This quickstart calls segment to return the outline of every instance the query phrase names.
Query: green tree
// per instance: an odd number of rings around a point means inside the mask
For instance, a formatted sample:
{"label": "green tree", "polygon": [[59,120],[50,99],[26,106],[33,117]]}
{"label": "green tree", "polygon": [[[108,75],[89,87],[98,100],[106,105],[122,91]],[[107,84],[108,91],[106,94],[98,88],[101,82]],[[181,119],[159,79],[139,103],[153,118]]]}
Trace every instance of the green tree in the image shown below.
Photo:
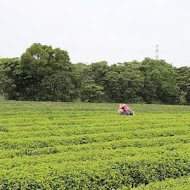
{"label": "green tree", "polygon": [[179,103],[182,104],[190,104],[190,67],[180,67],[182,68],[177,68],[176,71],[177,72],[179,76],[177,82],[178,80],[178,85],[180,89],[180,96]]}
{"label": "green tree", "polygon": [[[80,63],[74,65],[75,70],[74,75],[75,93],[78,96],[75,96],[75,99],[82,101],[89,102],[100,102],[104,101],[104,87],[101,85],[100,84],[102,81],[103,80],[98,78],[97,75],[101,76],[102,75],[95,70],[97,69],[90,67],[93,65],[87,65]],[[100,82],[97,82],[98,81]]]}
{"label": "green tree", "polygon": [[178,102],[179,94],[180,93],[179,88],[177,84],[177,78],[178,76],[174,68],[163,60],[154,60],[147,58],[142,62],[141,72],[142,71],[143,72],[145,80],[144,84],[144,88],[143,97],[145,101],[145,102],[149,103],[154,102],[160,102],[174,104]]}
{"label": "green tree", "polygon": [[35,43],[22,54],[21,58],[5,59],[0,59],[0,93],[6,94],[7,99],[24,100],[57,101],[75,101],[100,102],[141,102],[154,103],[152,102],[175,104],[190,104],[190,68],[188,67],[175,68],[163,60],[155,60],[148,58],[141,62],[134,61],[114,64],[110,66],[104,61],[93,63],[89,65],[81,63],[75,64],[71,64],[67,51],[57,48],[53,49],[52,46],[42,45],[38,43]]}
{"label": "green tree", "polygon": [[143,76],[140,71],[140,66],[141,64],[137,62],[133,62],[129,63],[125,62],[125,63],[116,64],[109,67],[107,74],[106,72],[105,81],[105,91],[108,98],[108,101],[119,102],[140,102],[142,101],[141,92],[144,82],[144,80]]}
{"label": "green tree", "polygon": [[18,91],[19,85],[17,85],[18,83],[18,77],[19,79],[18,73],[18,69],[20,61],[19,58],[13,58],[11,59],[7,58],[4,58],[0,59],[0,90],[3,95],[8,99],[17,99],[19,95]]}
{"label": "green tree", "polygon": [[70,59],[67,52],[58,48],[54,49],[50,46],[43,45],[36,43],[29,47],[26,51],[21,57],[21,61],[20,68],[21,71],[20,76],[21,74],[20,86],[22,86],[20,93],[23,98],[27,100],[41,100],[62,101],[69,101],[69,94],[72,87],[70,73],[72,70],[72,66],[70,62]]}

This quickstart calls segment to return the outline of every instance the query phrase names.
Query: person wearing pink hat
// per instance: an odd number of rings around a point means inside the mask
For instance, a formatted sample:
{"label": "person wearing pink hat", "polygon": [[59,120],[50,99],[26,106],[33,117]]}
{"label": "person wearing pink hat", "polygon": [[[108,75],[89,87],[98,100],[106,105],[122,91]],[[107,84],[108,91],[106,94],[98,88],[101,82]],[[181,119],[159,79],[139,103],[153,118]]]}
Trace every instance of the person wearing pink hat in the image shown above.
{"label": "person wearing pink hat", "polygon": [[118,113],[122,115],[134,115],[134,112],[129,108],[128,104],[119,104],[119,108]]}

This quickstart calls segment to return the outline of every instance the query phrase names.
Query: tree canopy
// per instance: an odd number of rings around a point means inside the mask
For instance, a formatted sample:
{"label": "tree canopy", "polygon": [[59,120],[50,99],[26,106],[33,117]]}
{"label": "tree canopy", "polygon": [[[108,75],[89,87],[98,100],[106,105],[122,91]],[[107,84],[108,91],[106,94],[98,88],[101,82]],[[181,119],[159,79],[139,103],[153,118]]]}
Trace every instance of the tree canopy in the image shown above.
{"label": "tree canopy", "polygon": [[105,61],[98,62],[87,65],[83,63],[73,64],[70,60],[68,52],[59,48],[52,48],[52,46],[43,45],[38,43],[35,43],[22,54],[20,58],[0,58],[0,92],[4,94],[7,99],[16,100],[52,101],[73,101],[96,102],[136,102],[155,103],[178,104],[190,104],[190,68],[186,67],[176,68],[169,64],[163,60],[154,60],[146,57],[142,62],[133,61],[131,62],[118,63],[110,65]]}

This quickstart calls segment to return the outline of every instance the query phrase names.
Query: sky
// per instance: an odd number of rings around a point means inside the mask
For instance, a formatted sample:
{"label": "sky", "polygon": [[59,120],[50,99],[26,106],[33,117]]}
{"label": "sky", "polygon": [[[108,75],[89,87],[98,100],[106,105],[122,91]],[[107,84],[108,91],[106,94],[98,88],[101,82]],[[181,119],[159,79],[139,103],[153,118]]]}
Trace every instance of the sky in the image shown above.
{"label": "sky", "polygon": [[72,63],[76,63],[80,62],[88,64],[104,60],[111,64],[119,62],[124,62],[136,60],[141,61],[146,57],[155,58],[156,45],[159,45],[159,59],[162,59],[176,67],[190,66],[190,0],[0,0],[0,57],[19,57],[34,43],[40,43],[44,45],[50,45],[54,48],[60,48],[68,51]]}

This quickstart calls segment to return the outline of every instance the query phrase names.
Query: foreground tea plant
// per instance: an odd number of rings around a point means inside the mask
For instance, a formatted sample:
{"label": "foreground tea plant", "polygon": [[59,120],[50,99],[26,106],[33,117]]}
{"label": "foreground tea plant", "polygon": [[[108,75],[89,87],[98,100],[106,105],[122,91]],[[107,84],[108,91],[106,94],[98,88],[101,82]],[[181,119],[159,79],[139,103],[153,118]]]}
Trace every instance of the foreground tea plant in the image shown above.
{"label": "foreground tea plant", "polygon": [[64,103],[0,101],[0,189],[4,190],[9,189],[119,189],[130,189],[135,188],[144,189],[159,188],[163,186],[166,189],[184,187],[184,183],[189,185],[190,163],[190,106],[142,105],[129,105],[135,112],[136,116],[122,116],[117,114],[118,104]]}

